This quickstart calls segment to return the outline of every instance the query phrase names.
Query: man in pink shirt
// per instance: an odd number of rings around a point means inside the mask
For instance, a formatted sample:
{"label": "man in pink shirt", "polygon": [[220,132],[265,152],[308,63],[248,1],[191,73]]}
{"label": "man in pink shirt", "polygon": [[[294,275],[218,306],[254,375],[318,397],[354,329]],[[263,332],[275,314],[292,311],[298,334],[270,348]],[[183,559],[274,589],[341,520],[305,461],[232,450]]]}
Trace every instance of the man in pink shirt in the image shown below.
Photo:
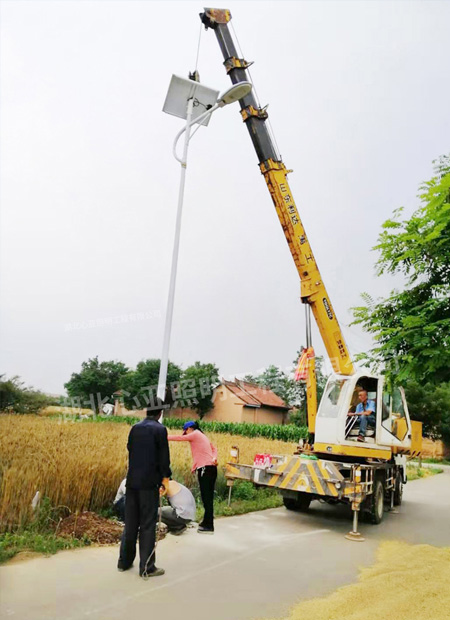
{"label": "man in pink shirt", "polygon": [[190,420],[183,425],[183,435],[168,435],[168,441],[188,441],[190,444],[193,462],[192,472],[197,471],[202,501],[204,508],[204,517],[198,528],[199,533],[214,534],[214,514],[213,505],[215,484],[217,477],[217,450],[200,429],[198,423]]}

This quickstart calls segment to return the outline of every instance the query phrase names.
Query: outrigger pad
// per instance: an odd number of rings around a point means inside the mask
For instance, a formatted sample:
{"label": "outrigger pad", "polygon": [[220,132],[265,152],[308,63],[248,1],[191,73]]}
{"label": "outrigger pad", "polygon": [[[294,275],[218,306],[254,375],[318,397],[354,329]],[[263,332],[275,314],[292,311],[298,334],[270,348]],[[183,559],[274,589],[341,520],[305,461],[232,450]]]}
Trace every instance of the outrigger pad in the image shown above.
{"label": "outrigger pad", "polygon": [[345,535],[345,538],[349,540],[357,542],[361,542],[365,541],[365,539],[359,532],[355,532],[351,531],[349,533]]}

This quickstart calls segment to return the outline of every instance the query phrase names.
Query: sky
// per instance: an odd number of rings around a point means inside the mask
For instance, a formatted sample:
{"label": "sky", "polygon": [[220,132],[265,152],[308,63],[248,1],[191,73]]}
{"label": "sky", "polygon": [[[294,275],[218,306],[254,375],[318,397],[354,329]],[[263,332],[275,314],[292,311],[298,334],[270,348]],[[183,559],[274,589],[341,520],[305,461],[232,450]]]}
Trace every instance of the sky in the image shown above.
{"label": "sky", "polygon": [[[64,393],[63,385],[87,358],[114,359],[133,367],[141,360],[161,356],[180,170],[172,154],[172,142],[184,121],[161,112],[172,73],[186,77],[196,66],[202,4],[194,2],[120,1],[1,1],[0,128],[0,334],[1,350],[0,371],[50,393]],[[234,29],[245,58],[254,62],[250,72],[261,105],[269,104],[269,118],[285,165],[295,171],[288,177],[297,206],[352,355],[371,347],[370,337],[351,324],[351,307],[360,304],[363,290],[375,297],[387,295],[397,281],[375,275],[376,243],[383,222],[401,205],[409,216],[417,206],[417,186],[432,175],[432,160],[448,152],[450,127],[448,74],[450,2],[293,2],[229,2]],[[197,360],[216,363],[224,377],[255,373],[272,363],[287,369],[305,340],[304,309],[299,299],[299,279],[237,104],[220,109],[190,142],[170,359],[185,368]],[[202,83],[223,92],[230,85],[213,31],[201,33],[198,67]],[[317,353],[325,354],[317,328],[312,335]]]}

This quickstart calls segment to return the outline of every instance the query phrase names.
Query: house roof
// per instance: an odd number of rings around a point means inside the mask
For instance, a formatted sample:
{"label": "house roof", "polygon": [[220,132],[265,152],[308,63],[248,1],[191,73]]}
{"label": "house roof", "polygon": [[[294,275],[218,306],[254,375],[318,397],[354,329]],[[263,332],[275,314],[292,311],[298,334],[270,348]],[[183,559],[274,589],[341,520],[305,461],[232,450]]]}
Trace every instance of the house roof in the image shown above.
{"label": "house roof", "polygon": [[283,400],[267,387],[261,387],[255,384],[240,380],[236,378],[234,382],[222,379],[222,383],[233,393],[241,399],[247,406],[256,407],[266,406],[286,410],[290,408]]}

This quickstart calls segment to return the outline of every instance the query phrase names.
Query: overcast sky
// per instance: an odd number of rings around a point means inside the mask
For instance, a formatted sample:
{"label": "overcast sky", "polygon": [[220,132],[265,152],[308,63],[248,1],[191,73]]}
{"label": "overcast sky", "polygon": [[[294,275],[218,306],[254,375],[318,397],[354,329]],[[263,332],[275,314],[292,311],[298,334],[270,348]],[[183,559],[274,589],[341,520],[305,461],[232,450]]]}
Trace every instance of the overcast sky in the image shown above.
{"label": "overcast sky", "polygon": [[[1,1],[1,372],[20,375],[26,382],[46,391],[62,394],[64,382],[90,357],[121,360],[132,367],[143,358],[160,357],[179,181],[179,166],[172,156],[172,142],[183,121],[161,112],[172,72],[184,76],[195,67],[202,4],[196,2],[110,1]],[[401,204],[409,215],[417,206],[417,186],[432,175],[432,160],[449,150],[450,116],[448,66],[450,55],[450,2],[229,2],[235,29],[246,59],[255,61],[251,73],[261,104],[268,104],[271,122],[285,165],[295,171],[289,178],[297,206],[352,354],[370,347],[370,338],[351,326],[350,307],[359,304],[361,291],[385,296],[395,282],[374,276],[375,246],[382,222]],[[207,128],[202,128],[191,142],[170,359],[184,367],[197,360],[216,363],[225,376],[256,371],[272,363],[287,367],[304,341],[304,309],[299,300],[299,279],[237,104],[218,111]],[[214,32],[202,32],[198,70],[203,83],[221,90],[230,87]],[[325,352],[316,329],[314,343],[319,354]]]}

